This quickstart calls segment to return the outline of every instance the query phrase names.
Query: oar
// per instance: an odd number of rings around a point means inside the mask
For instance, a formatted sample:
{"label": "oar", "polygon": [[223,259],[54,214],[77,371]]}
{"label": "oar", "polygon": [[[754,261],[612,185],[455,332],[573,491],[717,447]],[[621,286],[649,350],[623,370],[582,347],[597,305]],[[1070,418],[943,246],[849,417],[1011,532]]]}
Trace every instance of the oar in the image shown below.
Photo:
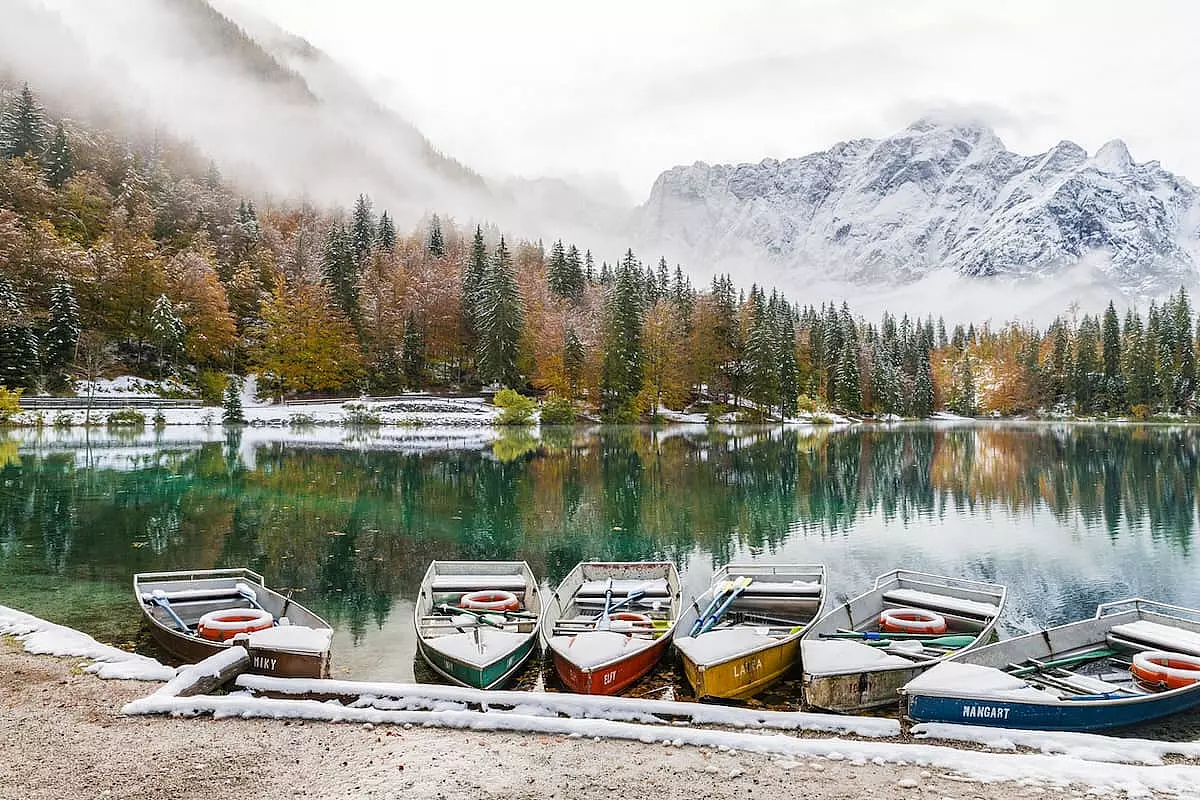
{"label": "oar", "polygon": [[1018,677],[1032,674],[1048,669],[1064,666],[1081,662],[1095,660],[1119,654],[1119,651],[1108,648],[1101,648],[1072,656],[1040,663],[1038,665],[1010,670],[1009,674]]}
{"label": "oar", "polygon": [[[940,637],[945,634],[892,633],[865,631],[861,632],[853,631],[839,631],[835,633],[826,633],[820,634],[820,638],[854,638],[868,640],[912,640],[929,641]],[[977,638],[971,635],[971,639]]]}
{"label": "oar", "polygon": [[143,600],[152,602],[165,610],[176,623],[182,631],[190,635],[192,631],[173,609],[164,591],[160,589],[156,589],[149,595],[143,593]]}
{"label": "oar", "polygon": [[[924,639],[916,640],[910,639],[898,641],[918,641],[922,646],[943,647],[953,649],[966,647],[973,643],[977,637],[969,635],[949,635],[930,639]],[[887,647],[895,643],[890,639],[872,639],[868,642],[871,646],[882,647]]]}
{"label": "oar", "polygon": [[473,609],[442,603],[433,605],[433,609],[442,611],[446,613],[455,614],[463,613],[475,615],[499,615],[519,619],[536,619],[537,615],[529,612],[494,610]]}
{"label": "oar", "polygon": [[596,630],[611,630],[611,620],[609,616],[611,612],[613,589],[613,580],[611,576],[607,580],[604,601],[604,607],[599,620],[596,623]]}
{"label": "oar", "polygon": [[457,614],[462,613],[474,617],[477,622],[497,628],[503,629],[504,625],[487,618],[487,615],[494,612],[479,611],[454,607],[442,604],[436,607],[439,610],[449,613]]}
{"label": "oar", "polygon": [[[640,589],[631,592],[625,597],[612,604],[608,609],[607,613],[610,614],[637,602],[646,595],[645,591]],[[598,620],[606,614],[596,615],[595,619]]]}
{"label": "oar", "polygon": [[752,582],[752,578],[744,576],[738,578],[734,583],[733,587],[722,604],[713,612],[706,619],[699,632],[703,633],[711,629],[728,611],[732,604],[737,598]]}
{"label": "oar", "polygon": [[727,592],[731,591],[734,585],[734,581],[723,581],[716,588],[709,604],[697,617],[692,626],[689,632],[689,636],[694,637],[699,633],[705,620],[718,606]]}

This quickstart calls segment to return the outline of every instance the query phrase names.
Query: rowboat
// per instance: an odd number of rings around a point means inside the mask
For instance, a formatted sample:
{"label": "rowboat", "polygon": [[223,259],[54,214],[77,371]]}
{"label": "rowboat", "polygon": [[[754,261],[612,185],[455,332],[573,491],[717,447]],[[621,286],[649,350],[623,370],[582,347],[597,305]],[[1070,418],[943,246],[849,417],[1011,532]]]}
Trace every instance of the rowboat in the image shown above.
{"label": "rowboat", "polygon": [[433,561],[424,576],[413,613],[419,653],[431,668],[450,681],[469,687],[488,689],[500,687],[516,674],[534,652],[538,625],[543,610],[537,581],[526,562],[472,561]]}
{"label": "rowboat", "polygon": [[[668,647],[675,630],[681,607],[681,591],[677,569],[670,562],[585,562],[577,565],[564,579],[549,599],[541,627],[542,639],[553,660],[558,675],[570,690],[580,693],[609,695],[619,693],[645,675],[660,659]],[[604,614],[606,607],[617,613]]]}
{"label": "rowboat", "polygon": [[878,577],[873,588],[824,615],[805,630],[801,643],[803,700],[810,707],[839,712],[854,712],[898,703],[898,689],[925,670],[991,640],[1007,594],[1003,585],[897,570]]}
{"label": "rowboat", "polygon": [[952,662],[938,665],[901,689],[903,716],[916,722],[938,722],[1053,731],[1089,731],[1125,727],[1200,707],[1200,611],[1135,598],[1099,605],[1094,617],[1031,633],[963,653]]}
{"label": "rowboat", "polygon": [[680,618],[674,644],[679,652],[686,676],[698,697],[744,699],[752,696],[782,676],[797,662],[801,635],[808,624],[820,614],[825,598],[825,569],[823,565],[732,564],[718,569],[708,590],[688,604]]}
{"label": "rowboat", "polygon": [[246,568],[135,574],[133,581],[134,596],[159,647],[186,663],[195,663],[235,645],[245,646],[250,654],[250,672],[287,677],[328,677],[332,628],[317,614],[266,586],[262,576]]}

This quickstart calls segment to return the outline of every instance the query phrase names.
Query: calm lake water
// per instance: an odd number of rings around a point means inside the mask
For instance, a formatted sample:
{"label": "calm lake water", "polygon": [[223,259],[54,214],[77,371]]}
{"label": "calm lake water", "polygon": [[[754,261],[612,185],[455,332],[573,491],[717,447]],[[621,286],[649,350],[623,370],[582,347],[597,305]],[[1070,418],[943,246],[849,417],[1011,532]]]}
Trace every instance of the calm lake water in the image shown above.
{"label": "calm lake water", "polygon": [[404,680],[430,678],[414,661],[411,602],[430,559],[524,559],[551,585],[582,559],[670,559],[680,567],[689,591],[701,592],[715,566],[741,560],[824,562],[831,582],[830,601],[867,589],[876,575],[898,566],[1006,583],[1010,598],[1002,629],[1015,633],[1092,614],[1097,603],[1135,595],[1200,607],[1200,566],[1195,553],[1200,428],[1075,424],[966,424],[938,423],[834,430],[678,427],[495,433],[489,430],[378,429],[249,430],[228,435],[216,427],[117,435],[98,430],[0,432],[0,602],[157,655],[141,628],[129,581],[138,571],[249,566],[335,624],[335,677]]}

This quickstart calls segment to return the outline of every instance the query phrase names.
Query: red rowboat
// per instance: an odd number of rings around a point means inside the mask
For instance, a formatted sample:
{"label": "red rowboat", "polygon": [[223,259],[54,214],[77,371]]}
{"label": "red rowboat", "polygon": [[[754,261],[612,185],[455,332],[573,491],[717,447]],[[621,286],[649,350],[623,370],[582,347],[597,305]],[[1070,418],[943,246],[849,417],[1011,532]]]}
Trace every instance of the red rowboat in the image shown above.
{"label": "red rowboat", "polygon": [[[619,693],[649,672],[669,647],[681,609],[681,591],[677,569],[670,562],[585,562],[577,565],[564,579],[547,603],[541,630],[544,645],[552,655],[557,672],[569,689],[577,693],[609,695]],[[603,619],[606,597],[611,588],[610,617],[606,623]]]}

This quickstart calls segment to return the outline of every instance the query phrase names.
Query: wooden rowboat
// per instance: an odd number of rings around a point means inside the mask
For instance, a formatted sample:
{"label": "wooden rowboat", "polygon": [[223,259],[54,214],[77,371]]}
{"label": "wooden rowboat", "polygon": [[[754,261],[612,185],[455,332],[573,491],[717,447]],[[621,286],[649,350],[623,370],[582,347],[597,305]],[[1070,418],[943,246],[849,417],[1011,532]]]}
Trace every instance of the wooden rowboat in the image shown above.
{"label": "wooden rowboat", "polygon": [[[414,612],[419,654],[433,669],[447,679],[464,686],[486,689],[497,688],[508,682],[520,669],[534,652],[538,626],[543,610],[538,584],[527,564],[522,562],[457,561],[433,561],[423,578]],[[476,593],[514,597],[512,613],[484,615],[460,608],[465,596]]]}
{"label": "wooden rowboat", "polygon": [[[541,627],[543,641],[554,662],[557,673],[570,690],[580,693],[609,695],[621,692],[649,672],[669,647],[681,609],[681,591],[677,569],[670,562],[584,562],[576,566],[564,579],[549,599]],[[640,615],[640,621],[616,619],[607,624],[601,620],[610,579],[613,605],[634,598],[619,608],[621,615]]]}
{"label": "wooden rowboat", "polygon": [[[134,597],[149,625],[154,640],[167,652],[186,663],[195,663],[235,645],[245,646],[250,653],[250,672],[287,677],[328,677],[332,629],[326,621],[308,609],[266,586],[262,577],[249,569],[227,569],[136,574],[133,579]],[[214,615],[260,617],[263,629],[247,633],[237,633],[224,640],[207,639],[199,631],[202,622]]]}
{"label": "wooden rowboat", "polygon": [[[681,615],[674,644],[680,655],[687,678],[698,697],[744,699],[752,696],[784,675],[798,660],[800,638],[806,626],[821,613],[825,597],[825,569],[823,565],[735,564],[718,569],[709,589],[690,603]],[[698,621],[715,600],[723,605],[722,588],[731,588],[738,580],[747,578],[751,580],[732,600],[718,624],[705,632],[689,635]]]}
{"label": "wooden rowboat", "polygon": [[[900,570],[880,576],[872,589],[829,612],[808,627],[801,639],[802,684],[803,700],[810,707],[839,712],[854,712],[898,703],[899,689],[926,669],[994,639],[994,628],[1005,603],[1006,589],[1002,585]],[[882,613],[938,624],[938,633],[880,634],[880,618]]]}
{"label": "wooden rowboat", "polygon": [[[1200,707],[1200,610],[1177,607],[1140,599],[1130,599],[1099,605],[1095,617],[1031,633],[972,650],[919,676],[902,688],[902,708],[906,719],[919,722],[942,722],[1052,731],[1089,731],[1126,727]],[[1150,665],[1150,675],[1140,669],[1143,663]],[[1181,680],[1170,680],[1175,673],[1184,673]]]}

